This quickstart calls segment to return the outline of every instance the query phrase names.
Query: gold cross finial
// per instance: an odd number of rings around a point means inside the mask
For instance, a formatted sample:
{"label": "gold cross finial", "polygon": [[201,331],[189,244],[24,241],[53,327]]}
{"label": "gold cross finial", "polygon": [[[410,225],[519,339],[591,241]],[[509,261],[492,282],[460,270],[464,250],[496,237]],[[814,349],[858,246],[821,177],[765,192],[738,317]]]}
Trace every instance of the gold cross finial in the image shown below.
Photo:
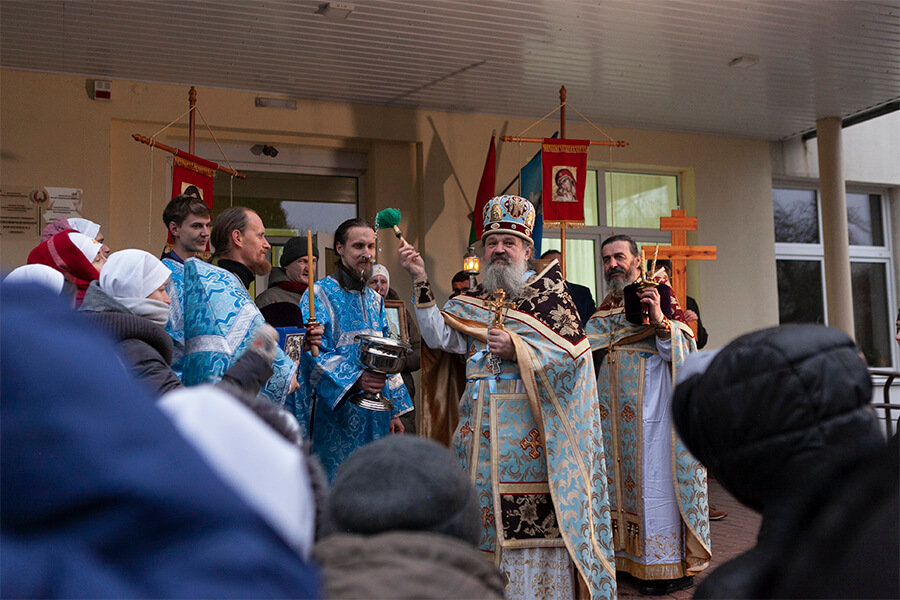
{"label": "gold cross finial", "polygon": [[491,308],[494,312],[494,317],[491,324],[491,328],[503,329],[504,309],[515,307],[514,303],[510,302],[505,302],[505,298],[506,294],[504,290],[500,289],[494,292],[493,296],[493,300],[485,300],[485,304]]}

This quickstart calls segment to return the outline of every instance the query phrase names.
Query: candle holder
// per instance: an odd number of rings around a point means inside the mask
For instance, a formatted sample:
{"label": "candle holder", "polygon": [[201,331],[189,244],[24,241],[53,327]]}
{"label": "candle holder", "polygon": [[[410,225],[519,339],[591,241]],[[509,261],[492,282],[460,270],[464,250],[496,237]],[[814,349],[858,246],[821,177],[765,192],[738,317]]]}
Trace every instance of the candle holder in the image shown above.
{"label": "candle holder", "polygon": [[[314,319],[309,319],[311,320],[306,321],[304,325],[306,329],[307,335],[310,327],[315,327],[321,325],[321,323]],[[310,352],[313,357],[318,357],[319,351],[318,346],[312,345],[310,343]]]}

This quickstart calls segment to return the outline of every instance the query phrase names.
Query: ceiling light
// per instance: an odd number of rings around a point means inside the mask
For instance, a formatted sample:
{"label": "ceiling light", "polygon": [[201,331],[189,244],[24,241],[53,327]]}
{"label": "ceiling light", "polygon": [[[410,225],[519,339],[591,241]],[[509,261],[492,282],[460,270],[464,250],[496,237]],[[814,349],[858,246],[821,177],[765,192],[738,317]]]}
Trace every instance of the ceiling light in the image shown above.
{"label": "ceiling light", "polygon": [[759,61],[759,57],[751,55],[746,55],[735,58],[728,63],[729,67],[740,68],[744,69],[752,67],[756,65]]}
{"label": "ceiling light", "polygon": [[340,2],[324,2],[319,4],[314,14],[319,14],[333,20],[347,19],[354,10],[354,6],[351,4]]}

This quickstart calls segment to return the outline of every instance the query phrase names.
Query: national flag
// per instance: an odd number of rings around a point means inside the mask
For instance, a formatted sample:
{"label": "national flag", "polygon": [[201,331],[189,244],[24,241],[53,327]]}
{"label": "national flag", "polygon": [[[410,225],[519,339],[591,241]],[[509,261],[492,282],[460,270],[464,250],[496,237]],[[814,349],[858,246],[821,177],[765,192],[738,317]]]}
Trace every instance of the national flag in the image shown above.
{"label": "national flag", "polygon": [[[541,253],[543,226],[542,187],[542,154],[539,150],[534,156],[520,171],[520,196],[527,198],[535,207],[536,215],[535,223],[532,232],[532,236],[534,244],[534,256],[539,257]],[[556,138],[559,132],[555,132],[551,138]]]}

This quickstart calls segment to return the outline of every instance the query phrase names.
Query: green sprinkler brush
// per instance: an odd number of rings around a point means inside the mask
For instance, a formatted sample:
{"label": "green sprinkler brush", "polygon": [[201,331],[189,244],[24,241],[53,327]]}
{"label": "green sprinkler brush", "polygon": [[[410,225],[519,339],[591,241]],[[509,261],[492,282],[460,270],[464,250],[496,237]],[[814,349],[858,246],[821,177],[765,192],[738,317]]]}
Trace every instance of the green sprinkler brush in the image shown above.
{"label": "green sprinkler brush", "polygon": [[375,225],[376,229],[385,229],[392,228],[396,236],[401,242],[400,247],[408,244],[398,226],[401,219],[401,213],[399,209],[391,208],[380,210],[376,215],[375,220]]}

